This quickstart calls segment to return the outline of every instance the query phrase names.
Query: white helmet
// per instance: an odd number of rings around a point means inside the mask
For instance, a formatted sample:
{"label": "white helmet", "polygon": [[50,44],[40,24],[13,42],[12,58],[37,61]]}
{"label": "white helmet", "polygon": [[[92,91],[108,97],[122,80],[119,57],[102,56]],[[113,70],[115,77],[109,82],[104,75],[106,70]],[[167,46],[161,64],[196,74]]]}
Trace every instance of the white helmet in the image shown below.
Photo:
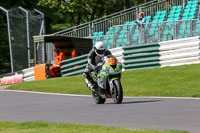
{"label": "white helmet", "polygon": [[98,42],[97,41],[94,47],[95,49],[95,53],[99,56],[101,57],[104,56],[105,52],[105,46],[103,42],[101,41]]}

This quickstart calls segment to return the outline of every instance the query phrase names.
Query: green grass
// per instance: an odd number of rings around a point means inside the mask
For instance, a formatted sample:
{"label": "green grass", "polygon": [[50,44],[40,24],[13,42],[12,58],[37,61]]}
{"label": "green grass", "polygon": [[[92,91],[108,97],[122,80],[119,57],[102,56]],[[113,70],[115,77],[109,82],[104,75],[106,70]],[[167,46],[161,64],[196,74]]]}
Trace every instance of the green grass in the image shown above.
{"label": "green grass", "polygon": [[81,124],[69,124],[59,123],[41,122],[24,122],[20,123],[10,122],[0,122],[0,133],[188,133],[190,132],[178,131],[160,131],[148,129],[135,130],[124,128],[106,127],[100,126],[96,126]]}
{"label": "green grass", "polygon": [[[151,69],[143,69],[131,71],[127,71],[122,73],[122,84],[124,91],[124,96],[155,96],[190,97],[200,97],[200,64],[193,65],[188,65],[172,67],[157,68]],[[7,88],[8,89],[21,90],[32,91],[51,92],[58,93],[81,94],[91,94],[91,93],[86,86],[84,82],[84,77],[80,75],[76,76],[57,78],[44,80],[42,81],[36,81],[19,83]]]}

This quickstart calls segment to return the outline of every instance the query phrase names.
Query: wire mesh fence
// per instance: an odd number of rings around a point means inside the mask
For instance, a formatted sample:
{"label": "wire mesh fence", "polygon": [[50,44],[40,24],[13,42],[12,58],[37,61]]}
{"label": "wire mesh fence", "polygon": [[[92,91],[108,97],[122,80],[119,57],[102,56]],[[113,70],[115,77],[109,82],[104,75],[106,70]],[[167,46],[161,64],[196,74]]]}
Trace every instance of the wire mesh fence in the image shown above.
{"label": "wire mesh fence", "polygon": [[30,11],[22,8],[22,7],[6,10],[5,8],[1,7],[0,9],[6,12],[7,17],[8,31],[10,47],[11,65],[12,72],[13,72],[27,68],[31,66],[32,60],[33,58],[34,60],[34,51],[33,36],[40,35],[41,35],[44,28],[43,23],[44,25],[44,15],[41,14],[35,11]]}
{"label": "wire mesh fence", "polygon": [[11,46],[12,52],[13,70],[14,71],[22,70],[24,68],[28,66],[28,55],[27,40],[26,25],[26,21],[25,14],[18,9],[12,9],[10,10],[9,11],[9,20],[10,28],[8,32],[10,32]]}

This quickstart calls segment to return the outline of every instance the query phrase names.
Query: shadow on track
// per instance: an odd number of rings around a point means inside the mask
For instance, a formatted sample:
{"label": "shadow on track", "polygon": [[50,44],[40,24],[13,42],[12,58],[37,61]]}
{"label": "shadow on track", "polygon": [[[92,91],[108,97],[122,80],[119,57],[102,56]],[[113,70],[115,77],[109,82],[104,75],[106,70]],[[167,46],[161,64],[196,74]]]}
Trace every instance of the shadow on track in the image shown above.
{"label": "shadow on track", "polygon": [[122,102],[122,104],[129,104],[142,103],[155,102],[159,102],[164,100],[147,100],[145,101],[134,101]]}
{"label": "shadow on track", "polygon": [[[120,103],[123,104],[131,104],[144,103],[155,102],[159,102],[164,100],[146,100],[144,101],[127,101]],[[114,103],[104,103],[107,104],[116,104]]]}

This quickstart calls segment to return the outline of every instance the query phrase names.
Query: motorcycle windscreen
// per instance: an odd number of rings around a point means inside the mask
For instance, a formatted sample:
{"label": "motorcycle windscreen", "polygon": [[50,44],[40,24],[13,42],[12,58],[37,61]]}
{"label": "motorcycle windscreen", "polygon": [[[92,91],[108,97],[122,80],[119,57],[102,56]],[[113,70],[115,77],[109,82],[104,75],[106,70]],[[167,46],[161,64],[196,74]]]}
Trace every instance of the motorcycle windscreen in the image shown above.
{"label": "motorcycle windscreen", "polygon": [[111,66],[114,65],[116,65],[117,62],[115,58],[111,57],[109,58],[107,58],[106,63]]}

